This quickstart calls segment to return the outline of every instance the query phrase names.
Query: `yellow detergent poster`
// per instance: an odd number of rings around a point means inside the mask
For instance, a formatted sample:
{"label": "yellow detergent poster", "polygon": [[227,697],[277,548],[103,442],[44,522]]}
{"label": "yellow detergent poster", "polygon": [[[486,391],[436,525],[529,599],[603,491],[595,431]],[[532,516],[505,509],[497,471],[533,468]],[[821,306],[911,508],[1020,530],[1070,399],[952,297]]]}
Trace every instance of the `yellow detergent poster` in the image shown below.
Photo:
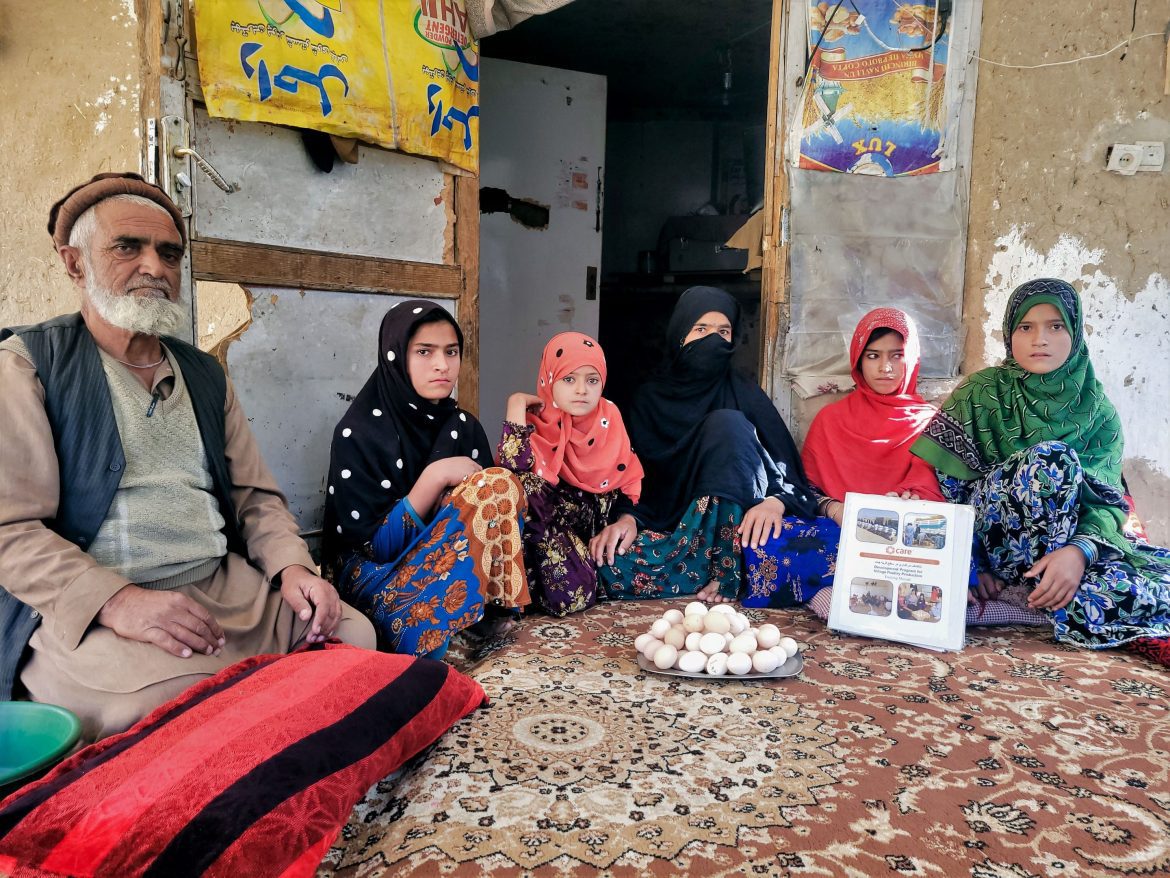
{"label": "yellow detergent poster", "polygon": [[[441,156],[457,166],[476,170],[478,166],[479,66],[478,46],[471,38],[463,0],[382,0],[387,35],[386,56],[394,91],[395,126],[400,149],[408,152]],[[458,156],[472,156],[472,165],[460,163]]]}
{"label": "yellow detergent poster", "polygon": [[463,0],[198,0],[194,7],[201,81],[209,113],[214,116],[286,125],[356,138],[381,146],[441,159],[470,172],[478,171],[478,46],[470,37]]}

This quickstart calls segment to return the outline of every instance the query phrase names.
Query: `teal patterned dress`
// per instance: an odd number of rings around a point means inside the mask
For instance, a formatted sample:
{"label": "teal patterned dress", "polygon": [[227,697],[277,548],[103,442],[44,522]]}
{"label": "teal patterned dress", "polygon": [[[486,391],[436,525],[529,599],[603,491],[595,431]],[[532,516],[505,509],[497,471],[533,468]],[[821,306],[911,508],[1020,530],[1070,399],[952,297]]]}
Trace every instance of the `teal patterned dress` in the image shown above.
{"label": "teal patterned dress", "polygon": [[739,593],[742,579],[742,552],[737,531],[745,511],[736,503],[716,497],[703,497],[691,503],[673,532],[665,533],[647,529],[641,531],[626,553],[617,557],[614,564],[599,567],[598,574],[604,595],[609,599],[622,600],[665,598],[693,595],[713,581],[719,581],[719,595],[734,600]]}
{"label": "teal patterned dress", "polygon": [[[975,372],[948,398],[911,450],[936,467],[944,495],[952,502],[969,503],[976,509],[975,565],[1009,583],[1038,584],[1024,574],[1046,554],[1073,545],[1084,553],[1086,566],[1080,586],[1067,606],[1051,613],[1056,639],[1095,649],[1142,643],[1164,653],[1170,633],[1170,551],[1136,540],[1124,527],[1127,509],[1121,471],[1124,449],[1120,418],[1095,376],[1087,344],[1083,306],[1075,290],[1061,279],[1041,278],[1019,285],[1009,299],[1002,326],[1007,358],[1000,365]],[[1025,369],[1015,355],[1013,335],[1036,306],[1055,308],[1060,328],[1069,334],[1069,352],[1064,362],[1048,370]],[[1020,354],[1027,357],[1031,345],[1025,338]]]}

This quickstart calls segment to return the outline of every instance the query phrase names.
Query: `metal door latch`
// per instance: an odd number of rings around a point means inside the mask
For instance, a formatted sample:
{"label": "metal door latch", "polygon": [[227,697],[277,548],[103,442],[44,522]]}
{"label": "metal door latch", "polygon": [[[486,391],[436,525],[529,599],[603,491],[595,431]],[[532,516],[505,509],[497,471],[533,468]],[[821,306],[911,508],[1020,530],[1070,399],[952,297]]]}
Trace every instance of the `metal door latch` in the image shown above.
{"label": "metal door latch", "polygon": [[184,218],[192,215],[192,163],[207,175],[217,187],[229,194],[239,190],[239,185],[229,182],[208,162],[190,146],[190,124],[179,116],[164,116],[158,130],[159,147],[158,182],[176,204]]}

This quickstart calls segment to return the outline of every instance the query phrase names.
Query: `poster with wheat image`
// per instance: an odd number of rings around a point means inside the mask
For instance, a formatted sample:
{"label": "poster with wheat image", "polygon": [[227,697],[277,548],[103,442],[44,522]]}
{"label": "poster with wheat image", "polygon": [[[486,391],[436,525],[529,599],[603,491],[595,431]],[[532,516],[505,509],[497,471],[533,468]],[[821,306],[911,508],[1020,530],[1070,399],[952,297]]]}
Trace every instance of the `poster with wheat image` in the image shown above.
{"label": "poster with wheat image", "polygon": [[950,45],[948,3],[906,3],[895,0],[845,0],[811,3],[808,7],[808,60],[801,84],[801,102],[793,133],[799,139],[794,159],[800,168],[889,177],[924,174],[948,169],[945,140],[947,59]]}

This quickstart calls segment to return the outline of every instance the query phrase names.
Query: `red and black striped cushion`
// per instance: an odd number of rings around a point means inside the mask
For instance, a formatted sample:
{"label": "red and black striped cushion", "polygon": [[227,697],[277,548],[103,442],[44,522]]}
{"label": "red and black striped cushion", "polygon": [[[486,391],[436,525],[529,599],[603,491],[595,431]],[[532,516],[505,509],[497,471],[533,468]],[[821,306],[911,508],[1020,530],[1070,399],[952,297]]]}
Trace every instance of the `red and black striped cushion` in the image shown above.
{"label": "red and black striped cushion", "polygon": [[246,660],[193,687],[127,731],[80,751],[45,777],[0,802],[0,875],[17,877],[54,875],[180,878],[184,876],[311,876],[365,790],[438,739],[453,724],[487,700],[479,684],[439,662],[331,644],[285,656],[261,656]]}

